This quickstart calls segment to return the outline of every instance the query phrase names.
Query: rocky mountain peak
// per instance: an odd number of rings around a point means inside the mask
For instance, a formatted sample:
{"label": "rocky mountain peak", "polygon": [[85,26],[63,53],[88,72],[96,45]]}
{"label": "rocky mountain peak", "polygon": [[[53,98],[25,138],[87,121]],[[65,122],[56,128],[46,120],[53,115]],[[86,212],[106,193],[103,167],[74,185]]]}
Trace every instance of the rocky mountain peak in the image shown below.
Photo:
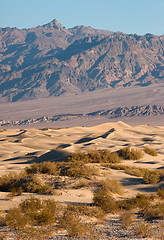
{"label": "rocky mountain peak", "polygon": [[45,26],[51,29],[52,28],[60,30],[63,29],[62,25],[55,19],[53,20],[49,23],[45,25],[42,26]]}

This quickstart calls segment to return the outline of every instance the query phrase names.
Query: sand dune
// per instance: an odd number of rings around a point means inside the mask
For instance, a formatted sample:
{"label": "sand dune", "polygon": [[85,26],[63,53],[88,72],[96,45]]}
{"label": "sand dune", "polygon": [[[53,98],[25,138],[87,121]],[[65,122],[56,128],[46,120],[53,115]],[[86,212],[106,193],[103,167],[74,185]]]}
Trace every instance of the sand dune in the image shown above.
{"label": "sand dune", "polygon": [[49,160],[54,161],[63,157],[59,152],[55,151],[58,147],[66,152],[72,152],[78,149],[88,150],[91,149],[100,149],[109,148],[113,151],[115,151],[126,146],[132,146],[141,148],[146,145],[149,145],[156,149],[159,153],[158,157],[154,158],[145,154],[144,158],[140,161],[130,163],[134,165],[140,165],[154,169],[163,167],[164,161],[163,157],[164,155],[164,127],[155,127],[146,125],[134,126],[133,127],[122,122],[117,122],[113,123],[106,123],[92,127],[80,127],[57,129],[40,129],[18,130],[9,130],[0,132],[0,175],[15,170],[20,170],[26,166],[37,157],[41,160]]}
{"label": "sand dune", "polygon": [[[118,150],[126,146],[133,146],[141,149],[147,145],[157,150],[158,156],[154,157],[147,154],[140,160],[133,161],[129,160],[123,160],[122,164],[126,165],[151,169],[164,169],[164,127],[155,127],[148,125],[144,125],[132,126],[128,125],[123,122],[111,122],[92,127],[78,127],[57,129],[53,128],[33,129],[23,130],[16,129],[0,130],[0,176],[1,176],[10,172],[19,172],[33,162],[54,161],[60,161],[65,159],[68,154],[79,149],[85,150],[96,149],[109,149],[113,152]],[[154,184],[144,184],[142,178],[129,175],[122,170],[109,169],[107,171],[105,167],[100,170],[108,177],[118,179],[124,187],[125,194],[122,197],[118,196],[118,198],[126,198],[135,196],[138,192],[143,193],[151,193],[156,192],[159,187],[164,185],[164,181]],[[69,188],[67,189],[58,189],[58,194],[50,197],[61,203],[92,203],[93,199],[93,188],[87,188],[75,189]],[[20,196],[16,196],[8,201],[8,193],[4,192],[0,192],[0,207],[2,210],[6,210],[18,204],[23,199],[29,197],[30,193],[24,193]],[[47,198],[47,195],[39,195],[40,198]]]}

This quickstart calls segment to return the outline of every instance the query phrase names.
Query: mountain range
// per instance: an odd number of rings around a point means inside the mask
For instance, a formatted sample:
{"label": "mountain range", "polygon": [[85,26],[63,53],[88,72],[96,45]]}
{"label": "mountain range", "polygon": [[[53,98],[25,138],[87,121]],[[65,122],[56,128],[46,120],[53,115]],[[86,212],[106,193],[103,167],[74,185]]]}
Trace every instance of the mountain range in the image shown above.
{"label": "mountain range", "polygon": [[0,102],[13,102],[25,100],[38,99],[45,97],[73,94],[107,88],[120,88],[132,86],[148,86],[152,84],[162,84],[164,79],[164,35],[158,36],[151,34],[140,36],[136,34],[127,34],[119,32],[114,32],[102,30],[96,30],[91,27],[79,26],[67,29],[60,24],[57,20],[44,25],[29,29],[5,28],[0,28]]}

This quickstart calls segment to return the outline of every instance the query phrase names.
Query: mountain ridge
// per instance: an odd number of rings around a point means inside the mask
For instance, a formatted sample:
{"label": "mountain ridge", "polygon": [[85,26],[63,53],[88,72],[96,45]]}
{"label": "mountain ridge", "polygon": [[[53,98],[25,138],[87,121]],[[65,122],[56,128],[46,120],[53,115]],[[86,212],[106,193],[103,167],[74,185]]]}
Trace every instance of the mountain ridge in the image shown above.
{"label": "mountain ridge", "polygon": [[134,34],[126,34],[119,32],[114,33],[109,31],[95,29],[90,27],[80,26],[76,26],[72,28],[66,29],[55,19],[49,23],[35,28],[26,29],[8,28],[0,28],[0,98],[2,102],[26,100],[52,96],[59,96],[65,94],[77,94],[84,91],[91,91],[103,88],[113,88],[139,85],[140,86],[147,86],[154,83],[159,84],[163,83],[164,77],[164,35],[158,36],[151,34],[146,34],[142,36]]}

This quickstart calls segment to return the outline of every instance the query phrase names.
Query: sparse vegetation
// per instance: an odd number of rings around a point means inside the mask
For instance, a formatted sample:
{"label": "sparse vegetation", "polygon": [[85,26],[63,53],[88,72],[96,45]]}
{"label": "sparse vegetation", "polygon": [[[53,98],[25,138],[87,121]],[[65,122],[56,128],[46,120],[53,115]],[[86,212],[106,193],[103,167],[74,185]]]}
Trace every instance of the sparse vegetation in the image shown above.
{"label": "sparse vegetation", "polygon": [[86,153],[81,151],[77,151],[69,156],[68,159],[68,161],[74,162],[78,162],[91,163],[119,163],[122,161],[119,158],[117,153],[111,153],[111,151],[107,149],[108,150],[91,150]]}
{"label": "sparse vegetation", "polygon": [[29,174],[42,174],[57,175],[58,173],[57,165],[53,162],[43,162],[41,163],[33,163],[28,167],[25,169],[28,175]]}
{"label": "sparse vegetation", "polygon": [[98,190],[94,193],[93,200],[94,204],[102,209],[103,211],[108,212],[115,212],[117,208],[116,202],[115,201],[112,195],[112,191],[116,193],[116,192],[118,193],[122,192],[122,190],[121,185],[117,183],[116,186],[116,191],[112,186],[113,179],[112,181],[108,180],[105,181],[103,181],[98,185],[100,186]]}
{"label": "sparse vegetation", "polygon": [[109,167],[113,169],[120,170],[124,170],[124,172],[130,175],[132,175],[138,177],[143,177],[143,181],[148,184],[155,183],[159,182],[160,180],[164,179],[164,170],[162,169],[148,170],[150,169],[134,167],[125,165],[117,164],[103,164],[104,166]]}
{"label": "sparse vegetation", "polygon": [[123,188],[121,184],[118,180],[114,179],[107,178],[107,179],[99,181],[98,184],[100,188],[101,189],[105,189],[113,193],[121,194],[125,193],[124,192]]}
{"label": "sparse vegetation", "polygon": [[147,220],[149,221],[153,219],[164,219],[164,204],[162,201],[161,203],[151,204],[150,204],[146,207],[140,211],[141,215]]}
{"label": "sparse vegetation", "polygon": [[81,177],[88,178],[92,176],[97,175],[99,174],[99,170],[98,168],[85,165],[78,163],[76,164],[71,165],[63,172],[63,176],[64,175],[71,177],[77,178]]}
{"label": "sparse vegetation", "polygon": [[16,173],[10,173],[1,177],[0,178],[0,191],[5,191],[13,193],[13,195],[18,195],[22,193],[22,192],[39,193],[47,194],[51,194],[53,193],[53,189],[48,185],[44,183],[38,178],[35,176],[27,176],[25,172],[22,172],[18,174]]}
{"label": "sparse vegetation", "polygon": [[150,170],[146,172],[145,173],[143,177],[144,183],[148,184],[152,184],[157,183],[160,181],[160,172],[156,170]]}
{"label": "sparse vegetation", "polygon": [[161,199],[164,199],[164,187],[162,187],[158,189],[157,194]]}
{"label": "sparse vegetation", "polygon": [[31,197],[31,198],[24,201],[17,207],[9,210],[6,216],[6,224],[13,230],[16,235],[16,236],[20,237],[24,239],[37,239],[41,236],[45,237],[49,235],[52,230],[52,225],[56,222],[57,206],[56,202],[53,200],[45,200],[41,201],[40,199]]}
{"label": "sparse vegetation", "polygon": [[132,160],[139,160],[143,158],[144,154],[142,150],[128,147],[124,148],[120,150],[119,150],[118,154],[119,152],[119,156],[125,159]]}
{"label": "sparse vegetation", "polygon": [[120,215],[121,225],[123,229],[128,229],[134,222],[135,218],[134,214],[133,214],[129,211],[123,211]]}
{"label": "sparse vegetation", "polygon": [[83,188],[87,188],[91,186],[93,183],[90,181],[86,179],[80,179],[74,183],[72,187],[75,189]]}
{"label": "sparse vegetation", "polygon": [[91,228],[92,227],[88,225],[90,224],[82,224],[81,219],[81,217],[75,212],[70,211],[66,210],[60,222],[60,227],[66,229],[69,237],[87,237],[89,239],[95,239],[91,237],[93,236],[93,232]]}
{"label": "sparse vegetation", "polygon": [[144,152],[152,156],[158,156],[158,154],[156,150],[148,146],[145,146],[143,150],[144,150]]}
{"label": "sparse vegetation", "polygon": [[153,236],[152,232],[153,233],[152,229],[153,230],[152,226],[149,224],[144,222],[140,222],[136,225],[135,230],[136,235],[140,235],[138,236],[145,238]]}

